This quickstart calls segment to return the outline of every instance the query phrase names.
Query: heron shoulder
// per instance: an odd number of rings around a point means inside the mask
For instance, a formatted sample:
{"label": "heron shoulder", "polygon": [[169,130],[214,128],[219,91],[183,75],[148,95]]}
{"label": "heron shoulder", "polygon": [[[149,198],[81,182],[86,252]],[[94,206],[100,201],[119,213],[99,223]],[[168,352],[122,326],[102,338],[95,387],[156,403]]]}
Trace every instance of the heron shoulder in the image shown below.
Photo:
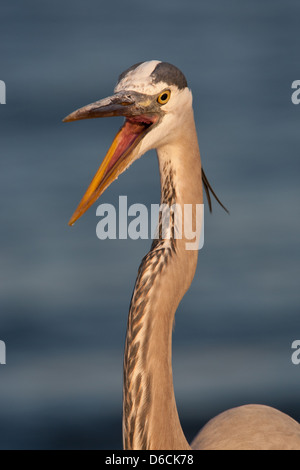
{"label": "heron shoulder", "polygon": [[192,448],[196,450],[300,450],[300,424],[287,415],[271,407],[263,405],[245,405],[225,411],[209,421],[201,430],[192,443]]}

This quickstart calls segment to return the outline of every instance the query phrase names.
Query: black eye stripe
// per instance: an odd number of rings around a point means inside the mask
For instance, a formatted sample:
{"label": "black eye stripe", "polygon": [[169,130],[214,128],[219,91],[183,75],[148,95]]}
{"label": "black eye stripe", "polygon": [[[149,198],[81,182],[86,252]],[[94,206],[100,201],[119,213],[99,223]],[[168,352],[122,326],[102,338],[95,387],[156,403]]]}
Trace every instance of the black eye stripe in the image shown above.
{"label": "black eye stripe", "polygon": [[163,82],[170,86],[171,85],[175,85],[179,90],[183,89],[188,86],[186,79],[182,72],[178,68],[171,64],[164,62],[159,62],[151,74],[151,76],[153,79],[153,83]]}

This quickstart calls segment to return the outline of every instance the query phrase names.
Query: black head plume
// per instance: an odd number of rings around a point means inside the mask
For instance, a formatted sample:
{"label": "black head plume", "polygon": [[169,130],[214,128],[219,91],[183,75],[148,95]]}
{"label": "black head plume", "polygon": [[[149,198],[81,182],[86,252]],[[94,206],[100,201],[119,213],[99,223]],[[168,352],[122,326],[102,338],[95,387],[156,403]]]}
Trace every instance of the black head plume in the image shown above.
{"label": "black head plume", "polygon": [[212,205],[210,191],[216,200],[225,211],[229,214],[229,212],[227,208],[221,202],[212,188],[209,182],[203,169],[202,167],[202,179],[204,187],[208,202],[210,212],[212,212]]}

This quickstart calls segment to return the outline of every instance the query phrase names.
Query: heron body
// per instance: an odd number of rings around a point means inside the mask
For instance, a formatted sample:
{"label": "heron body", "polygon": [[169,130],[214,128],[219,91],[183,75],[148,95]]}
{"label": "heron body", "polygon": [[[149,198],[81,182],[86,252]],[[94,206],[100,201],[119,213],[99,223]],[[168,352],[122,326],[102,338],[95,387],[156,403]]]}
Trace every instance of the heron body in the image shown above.
{"label": "heron body", "polygon": [[[172,372],[172,328],[177,307],[192,282],[197,264],[198,250],[187,250],[186,246],[191,234],[184,232],[181,238],[174,237],[174,218],[170,211],[170,229],[168,237],[162,236],[154,241],[149,252],[143,259],[139,268],[129,310],[124,358],[123,409],[123,449],[168,450],[208,449],[300,449],[300,425],[291,418],[275,409],[261,405],[249,405],[229,410],[212,419],[200,432],[190,446],[186,439],[180,423],[175,400]],[[136,160],[149,150],[155,148],[158,156],[161,184],[161,204],[192,207],[190,230],[193,234],[197,205],[203,204],[202,182],[211,208],[210,192],[217,198],[210,185],[202,168],[192,105],[192,96],[183,73],[171,64],[158,61],[151,61],[134,65],[120,75],[113,96],[84,107],[67,116],[66,121],[120,115],[125,117],[125,122],[115,138],[104,160],[70,221],[71,225],[90,207],[112,182]]]}

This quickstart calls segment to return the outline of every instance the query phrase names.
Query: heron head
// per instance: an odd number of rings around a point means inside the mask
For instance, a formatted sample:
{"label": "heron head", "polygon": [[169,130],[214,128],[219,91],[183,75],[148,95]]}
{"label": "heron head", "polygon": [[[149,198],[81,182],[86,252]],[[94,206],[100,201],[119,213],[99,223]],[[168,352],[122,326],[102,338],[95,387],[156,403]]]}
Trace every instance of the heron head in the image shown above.
{"label": "heron head", "polygon": [[166,145],[180,137],[187,114],[192,108],[192,94],[188,88],[186,78],[179,69],[169,63],[152,60],[134,65],[121,74],[112,96],[100,100],[76,110],[65,118],[64,122],[101,117],[124,116],[125,120],[121,128],[116,135],[102,163],[68,224],[73,225],[99,197],[112,182],[136,160],[149,150]]}

